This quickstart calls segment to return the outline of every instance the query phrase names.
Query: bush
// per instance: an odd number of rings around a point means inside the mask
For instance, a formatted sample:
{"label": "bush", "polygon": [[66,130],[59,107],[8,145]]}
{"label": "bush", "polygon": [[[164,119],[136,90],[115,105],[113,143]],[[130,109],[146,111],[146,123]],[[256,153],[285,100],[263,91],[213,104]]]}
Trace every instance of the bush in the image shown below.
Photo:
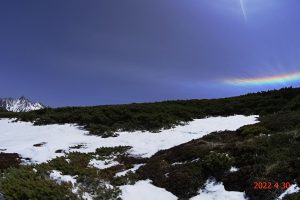
{"label": "bush", "polygon": [[186,168],[186,167],[173,171],[168,174],[168,178],[166,180],[166,186],[165,186],[167,189],[178,197],[184,199],[197,195],[199,188],[201,188],[205,182],[205,177],[200,166],[199,165],[197,166],[195,165],[190,168]]}
{"label": "bush", "polygon": [[130,171],[130,172],[127,173],[123,176],[115,177],[113,178],[111,183],[113,183],[111,184],[117,186],[126,185],[132,185],[136,183],[140,178],[136,173]]}
{"label": "bush", "polygon": [[113,156],[117,156],[126,155],[127,151],[132,148],[129,146],[117,146],[115,147],[105,147],[97,148],[95,154],[96,155],[100,158],[97,159],[102,159],[112,158]]}
{"label": "bush", "polygon": [[220,153],[212,151],[203,159],[202,164],[205,171],[207,173],[217,178],[220,178],[223,173],[231,167],[234,163],[234,159],[227,154],[225,153]]}
{"label": "bush", "polygon": [[300,198],[300,193],[294,193],[296,194],[291,194],[286,196],[283,200],[299,200]]}
{"label": "bush", "polygon": [[83,193],[86,192],[92,195],[94,200],[121,200],[120,198],[121,190],[118,188],[113,186],[107,185],[109,184],[105,181],[96,177],[92,178],[93,177],[86,177],[81,183],[79,187],[79,194],[82,196]]}
{"label": "bush", "polygon": [[270,131],[264,127],[260,125],[248,125],[244,126],[237,131],[240,135],[245,136],[255,136],[263,134],[266,135],[270,133]]}
{"label": "bush", "polygon": [[300,125],[300,113],[298,112],[292,111],[294,112],[281,112],[265,116],[264,116],[260,118],[261,122],[261,125],[268,129],[268,130],[275,131],[285,131],[294,129],[298,126]]}
{"label": "bush", "polygon": [[71,187],[67,184],[63,184],[59,185],[55,183],[55,182],[35,173],[30,167],[22,167],[18,169],[12,168],[8,170],[4,173],[0,179],[0,190],[1,192],[7,200],[34,199],[39,199],[52,200],[56,199],[67,200],[78,199],[76,195],[71,192]]}
{"label": "bush", "polygon": [[17,153],[2,153],[1,151],[0,156],[0,172],[1,172],[6,169],[12,167],[18,167],[21,161],[21,159]]}

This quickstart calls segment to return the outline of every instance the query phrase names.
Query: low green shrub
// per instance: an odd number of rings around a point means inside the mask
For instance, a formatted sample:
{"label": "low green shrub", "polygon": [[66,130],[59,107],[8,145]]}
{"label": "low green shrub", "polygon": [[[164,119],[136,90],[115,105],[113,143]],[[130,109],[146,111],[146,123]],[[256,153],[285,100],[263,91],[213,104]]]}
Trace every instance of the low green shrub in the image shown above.
{"label": "low green shrub", "polygon": [[248,125],[244,126],[238,130],[237,131],[240,135],[245,136],[255,136],[263,134],[265,135],[270,134],[270,131],[264,127],[260,125],[254,124],[256,125]]}
{"label": "low green shrub", "polygon": [[57,199],[64,200],[72,200],[78,199],[76,195],[71,192],[71,185],[62,183],[61,185],[56,184],[54,181],[50,180],[44,176],[42,176],[33,171],[31,167],[21,167],[17,169],[16,168],[12,168],[8,170],[3,173],[0,179],[0,191],[4,196],[6,200],[10,200],[31,199],[36,200],[40,199],[51,200]]}
{"label": "low green shrub", "polygon": [[127,172],[125,175],[117,177],[115,177],[111,180],[111,184],[116,186],[127,185],[131,185],[135,184],[139,179],[140,181],[140,179],[139,175],[133,172]]}
{"label": "low green shrub", "polygon": [[215,177],[216,178],[220,178],[225,171],[230,169],[230,168],[234,163],[234,158],[229,156],[227,153],[220,153],[212,151],[207,156],[206,155],[202,161],[202,165],[204,169],[205,173],[210,174],[210,175]]}

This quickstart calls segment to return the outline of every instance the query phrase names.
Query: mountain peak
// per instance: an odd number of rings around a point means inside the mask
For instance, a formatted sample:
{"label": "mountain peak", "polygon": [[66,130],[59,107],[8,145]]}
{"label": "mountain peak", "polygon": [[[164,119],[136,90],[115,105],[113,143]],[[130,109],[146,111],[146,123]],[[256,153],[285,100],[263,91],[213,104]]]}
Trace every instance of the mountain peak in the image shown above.
{"label": "mountain peak", "polygon": [[18,99],[23,100],[29,100],[24,96],[22,96]]}
{"label": "mountain peak", "polygon": [[45,106],[40,103],[31,101],[24,96],[19,97],[21,98],[0,98],[0,108],[2,108],[8,111],[17,112],[26,112],[34,110],[37,110],[45,108]]}

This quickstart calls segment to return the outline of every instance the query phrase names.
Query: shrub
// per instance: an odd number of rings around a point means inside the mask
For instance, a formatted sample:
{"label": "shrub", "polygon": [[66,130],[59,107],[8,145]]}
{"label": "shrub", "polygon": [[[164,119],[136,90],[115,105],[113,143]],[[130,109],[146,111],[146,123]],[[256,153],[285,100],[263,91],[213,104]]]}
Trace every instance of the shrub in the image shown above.
{"label": "shrub", "polygon": [[124,175],[125,176],[114,177],[111,182],[113,186],[114,185],[116,186],[127,185],[132,185],[136,183],[140,178],[137,173],[131,172],[129,172]]}
{"label": "shrub", "polygon": [[259,135],[264,134],[266,135],[270,133],[270,131],[264,127],[260,125],[247,125],[245,126],[244,126],[237,131],[240,135],[245,136],[255,136]]}
{"label": "shrub", "polygon": [[20,158],[18,154],[14,153],[2,153],[1,151],[0,156],[0,173],[3,169],[4,170],[10,167],[15,167],[19,166],[20,162]]}
{"label": "shrub", "polygon": [[97,148],[95,154],[96,155],[100,157],[97,159],[103,159],[112,158],[114,156],[120,156],[126,154],[129,149],[131,149],[131,147],[129,146],[118,146],[114,147],[105,147]]}
{"label": "shrub", "polygon": [[205,172],[217,178],[220,178],[220,176],[234,164],[234,159],[227,154],[225,153],[220,153],[212,151],[203,159],[202,164],[204,168]]}
{"label": "shrub", "polygon": [[64,199],[68,200],[77,199],[76,195],[71,192],[70,184],[63,184],[59,185],[55,183],[55,182],[35,173],[30,167],[22,167],[18,169],[14,168],[9,169],[5,172],[0,179],[0,190],[1,192],[7,200],[32,199],[43,199],[48,200],[59,199],[64,200]]}
{"label": "shrub", "polygon": [[283,200],[299,200],[300,198],[300,193],[294,193],[296,194],[291,194],[286,196]]}

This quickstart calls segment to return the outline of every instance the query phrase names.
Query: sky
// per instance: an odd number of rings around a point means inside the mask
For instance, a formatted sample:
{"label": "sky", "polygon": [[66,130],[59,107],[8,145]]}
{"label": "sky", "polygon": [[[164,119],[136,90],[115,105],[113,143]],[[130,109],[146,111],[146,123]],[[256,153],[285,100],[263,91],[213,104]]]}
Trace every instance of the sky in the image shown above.
{"label": "sky", "polygon": [[53,107],[94,105],[160,101],[164,100],[214,98],[233,96],[245,93],[291,86],[295,87],[300,86],[300,0],[154,0],[42,0],[23,0],[0,1],[0,80],[1,88],[0,97],[18,97],[23,95],[31,99]]}

